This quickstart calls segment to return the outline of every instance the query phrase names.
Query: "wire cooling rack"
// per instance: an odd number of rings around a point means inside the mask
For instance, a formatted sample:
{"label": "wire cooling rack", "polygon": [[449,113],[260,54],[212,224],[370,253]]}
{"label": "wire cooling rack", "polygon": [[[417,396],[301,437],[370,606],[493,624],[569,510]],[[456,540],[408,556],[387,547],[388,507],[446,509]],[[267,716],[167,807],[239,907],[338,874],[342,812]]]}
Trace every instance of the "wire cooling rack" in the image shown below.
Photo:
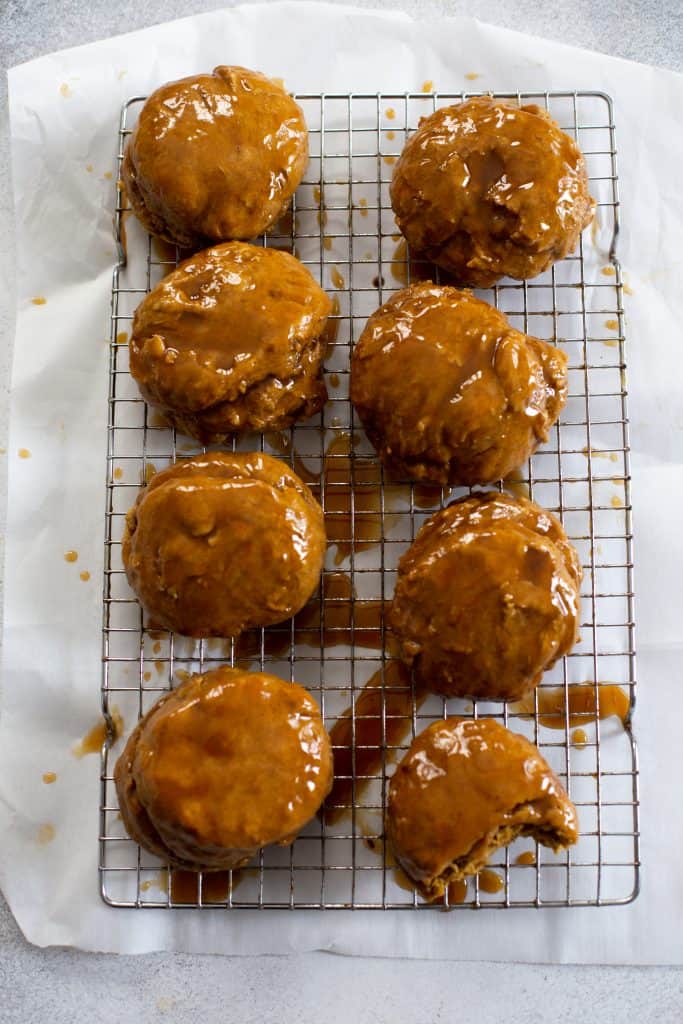
{"label": "wire cooling rack", "polygon": [[[583,562],[581,640],[572,653],[546,674],[528,715],[513,706],[436,698],[396,711],[382,624],[378,642],[365,647],[364,609],[392,596],[398,559],[430,513],[463,490],[424,493],[411,485],[388,484],[348,400],[349,354],[369,314],[412,277],[436,272],[411,260],[398,234],[387,193],[394,162],[422,115],[472,94],[298,95],[309,127],[311,160],[290,214],[262,243],[294,251],[334,299],[333,334],[325,367],[330,400],[319,416],[288,431],[286,456],[326,482],[319,490],[332,536],[345,539],[339,496],[348,496],[352,533],[366,544],[330,546],[311,628],[304,636],[292,622],[249,637],[251,665],[305,684],[319,701],[328,728],[351,707],[349,764],[358,767],[334,821],[313,820],[291,847],[266,848],[250,869],[218,880],[206,874],[189,887],[171,884],[165,867],[125,836],[111,776],[123,739],[116,739],[115,722],[122,715],[125,733],[182,674],[236,661],[241,653],[233,641],[195,641],[150,631],[124,577],[120,545],[125,514],[148,475],[178,457],[203,450],[164,426],[141,399],[128,371],[127,339],[134,309],[151,287],[176,264],[181,254],[150,240],[127,210],[119,182],[115,223],[120,257],[113,274],[105,547],[102,704],[110,729],[102,754],[99,867],[102,899],[118,907],[333,908],[431,909],[397,876],[382,837],[387,780],[413,736],[439,717],[454,714],[495,717],[532,739],[564,782],[580,813],[580,843],[558,856],[523,840],[496,854],[491,865],[498,884],[472,879],[458,908],[603,905],[629,902],[637,895],[639,868],[637,759],[631,724],[635,698],[632,529],[624,347],[623,276],[616,254],[620,217],[612,100],[599,92],[504,94],[503,99],[542,105],[578,142],[586,156],[598,217],[576,253],[531,282],[504,281],[479,294],[505,312],[514,326],[559,345],[569,356],[569,399],[548,444],[535,455],[512,485],[559,515]],[[568,710],[571,685],[587,683],[599,706],[598,684],[618,684],[628,697],[626,723],[588,711],[580,721],[584,736],[576,735]],[[381,681],[374,723],[383,741],[380,765],[363,775],[363,686],[372,675]],[[124,147],[145,98],[133,98],[122,109],[118,139],[118,172]],[[559,690],[560,710],[552,729],[541,712],[545,693]],[[236,448],[275,450],[264,437],[239,439]],[[353,435],[350,455],[333,438]],[[340,596],[339,579],[356,594]]]}

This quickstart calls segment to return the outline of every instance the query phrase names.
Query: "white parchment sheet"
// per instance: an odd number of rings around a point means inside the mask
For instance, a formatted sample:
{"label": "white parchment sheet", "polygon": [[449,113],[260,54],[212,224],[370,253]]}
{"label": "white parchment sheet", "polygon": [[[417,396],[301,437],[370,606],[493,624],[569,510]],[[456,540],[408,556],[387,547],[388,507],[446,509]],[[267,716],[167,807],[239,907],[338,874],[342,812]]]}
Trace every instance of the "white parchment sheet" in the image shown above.
{"label": "white parchment sheet", "polygon": [[[680,358],[680,276],[683,77],[457,18],[417,23],[404,16],[309,4],[272,4],[211,13],[41,58],[10,71],[10,113],[18,246],[17,319],[11,415],[2,716],[0,723],[0,884],[23,931],[32,942],[125,952],[165,949],[234,953],[324,949],[349,954],[556,962],[682,963],[683,813],[677,787],[683,770],[678,693],[682,668],[681,577],[683,570],[683,375]],[[97,894],[98,757],[74,758],[71,748],[98,719],[109,299],[114,250],[111,226],[116,132],[121,102],[174,78],[211,69],[219,63],[237,63],[283,77],[292,91],[418,91],[427,79],[441,92],[473,88],[464,75],[476,71],[481,90],[604,90],[614,97],[622,194],[620,254],[631,292],[626,301],[634,483],[639,697],[636,722],[642,772],[643,892],[634,904],[625,908],[462,913],[135,911],[106,908]],[[78,550],[78,563],[63,560],[68,549]],[[42,782],[43,772],[58,773],[52,785]]]}

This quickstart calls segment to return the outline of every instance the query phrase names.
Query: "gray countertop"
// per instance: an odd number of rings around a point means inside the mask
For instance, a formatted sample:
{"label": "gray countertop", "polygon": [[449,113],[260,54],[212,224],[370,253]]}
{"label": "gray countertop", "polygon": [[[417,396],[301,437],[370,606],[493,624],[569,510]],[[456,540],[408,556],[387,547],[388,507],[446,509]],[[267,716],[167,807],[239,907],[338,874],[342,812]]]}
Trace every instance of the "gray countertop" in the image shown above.
{"label": "gray countertop", "polygon": [[[683,1019],[683,970],[668,968],[560,967],[348,959],[320,953],[288,957],[222,958],[167,954],[115,958],[61,949],[41,950],[27,945],[0,896],[0,1022],[50,1022],[54,1024],[130,1020],[189,1022],[201,1019],[220,1006],[228,1019],[267,1024],[272,1021],[384,1021],[434,1024],[440,1020],[515,1021],[623,1021],[625,1014],[636,1021],[679,1022]],[[531,0],[414,0],[394,5],[417,17],[466,13],[492,23],[626,58],[683,70],[683,21],[680,0],[623,0],[618,4],[579,0],[566,5],[544,5]],[[0,0],[0,59],[3,69],[41,54],[183,16],[226,6],[211,0],[61,0]],[[0,339],[0,448],[7,448],[7,401],[14,315],[4,297],[12,293],[14,273],[11,188],[9,180],[6,79],[3,74],[0,89]],[[4,519],[5,467],[0,465],[0,508]],[[357,0],[358,7],[377,7],[379,3]]]}

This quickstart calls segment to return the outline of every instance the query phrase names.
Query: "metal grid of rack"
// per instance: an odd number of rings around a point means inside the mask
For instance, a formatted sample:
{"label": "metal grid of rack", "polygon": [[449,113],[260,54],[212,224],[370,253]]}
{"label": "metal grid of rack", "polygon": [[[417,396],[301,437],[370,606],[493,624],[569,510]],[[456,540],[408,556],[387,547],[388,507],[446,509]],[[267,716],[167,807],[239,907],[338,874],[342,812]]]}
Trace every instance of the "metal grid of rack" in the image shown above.
{"label": "metal grid of rack", "polygon": [[[632,539],[622,273],[616,254],[620,215],[612,100],[600,92],[505,94],[502,98],[544,106],[585,152],[598,215],[576,253],[531,282],[505,280],[478,294],[504,311],[514,326],[561,346],[569,357],[569,399],[548,444],[535,454],[513,485],[559,515],[583,562],[581,641],[544,677],[531,714],[500,704],[430,698],[406,715],[404,739],[388,742],[395,713],[382,620],[378,642],[367,643],[362,607],[391,597],[399,558],[430,513],[465,490],[447,489],[425,500],[414,485],[389,483],[356,421],[348,396],[349,353],[370,312],[426,267],[411,259],[397,231],[387,193],[394,162],[422,115],[474,94],[297,95],[309,125],[311,160],[289,215],[262,242],[293,251],[334,299],[333,328],[325,368],[330,400],[319,416],[288,431],[284,456],[323,481],[317,490],[330,524],[339,512],[334,490],[347,494],[351,536],[364,542],[330,545],[313,625],[302,633],[294,622],[250,635],[246,659],[254,666],[303,683],[319,701],[328,728],[350,708],[351,764],[361,755],[359,695],[370,676],[380,679],[380,707],[374,711],[382,740],[380,767],[350,782],[348,802],[331,821],[323,816],[311,822],[290,848],[266,848],[249,870],[227,875],[217,895],[214,879],[200,874],[189,896],[170,884],[167,868],[125,836],[111,776],[118,750],[113,720],[121,714],[127,732],[181,673],[237,661],[244,652],[234,641],[197,641],[149,631],[123,573],[120,546],[125,514],[150,472],[202,448],[162,425],[142,400],[128,372],[127,336],[135,307],[154,284],[178,262],[181,253],[151,240],[125,209],[121,186],[117,186],[116,230],[120,258],[113,274],[106,505],[102,702],[110,733],[102,752],[99,868],[102,899],[118,907],[154,907],[435,909],[400,884],[382,837],[387,780],[415,733],[446,714],[491,715],[534,741],[566,786],[579,811],[581,838],[577,846],[557,856],[539,847],[521,863],[517,856],[528,840],[498,852],[490,866],[500,877],[500,891],[487,893],[475,877],[457,908],[603,905],[628,902],[637,895],[639,868],[637,755],[631,727],[635,698]],[[569,711],[569,688],[581,682],[594,688],[597,711],[584,714],[580,746]],[[616,684],[628,695],[627,722],[600,717],[600,683]],[[118,171],[126,141],[145,98],[133,98],[123,106],[118,137]],[[538,701],[549,688],[562,690],[559,717],[550,729]],[[266,436],[238,439],[236,448],[274,450]],[[348,454],[330,455],[330,442],[340,435],[350,437]],[[334,578],[346,578],[352,596],[335,596]]]}

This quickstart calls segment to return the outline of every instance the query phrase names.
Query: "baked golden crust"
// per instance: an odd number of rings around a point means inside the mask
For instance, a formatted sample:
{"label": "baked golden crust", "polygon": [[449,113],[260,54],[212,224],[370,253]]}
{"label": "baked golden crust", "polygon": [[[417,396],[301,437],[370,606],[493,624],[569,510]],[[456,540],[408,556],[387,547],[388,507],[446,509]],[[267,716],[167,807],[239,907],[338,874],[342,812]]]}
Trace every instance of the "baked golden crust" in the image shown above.
{"label": "baked golden crust", "polygon": [[588,179],[584,158],[574,140],[562,131],[547,112],[534,105],[519,107],[488,97],[474,97],[460,104],[441,108],[425,119],[406,144],[393,173],[391,200],[398,225],[415,254],[422,255],[450,272],[458,283],[486,288],[504,275],[523,280],[535,276],[576,249],[581,232],[593,218],[594,202],[588,194]]}
{"label": "baked golden crust", "polygon": [[127,515],[122,548],[123,563],[131,586],[154,624],[191,637],[235,636],[247,628],[278,623],[297,613],[316,589],[323,563],[326,541],[322,510],[306,485],[283,462],[263,453],[212,453],[178,461],[152,478]]}
{"label": "baked golden crust", "polygon": [[368,435],[388,469],[398,477],[449,484],[489,483],[504,477],[520,465],[545,441],[567,398],[567,357],[557,348],[513,329],[504,314],[466,291],[425,282],[402,289],[371,316],[354,349],[351,364],[351,398]]}
{"label": "baked golden crust", "polygon": [[481,871],[495,849],[511,842],[519,835],[531,836],[555,851],[576,843],[578,836],[577,812],[560,782],[532,743],[492,719],[471,720],[456,717],[434,723],[416,737],[391,779],[388,798],[387,831],[397,862],[429,900],[442,896],[449,883]]}
{"label": "baked golden crust", "polygon": [[428,689],[445,695],[493,700],[518,700],[535,687],[546,669],[571,649],[577,637],[581,565],[558,519],[532,502],[497,493],[486,493],[458,500],[429,518],[399,563],[397,582],[388,622],[400,642],[402,659],[414,668],[419,681]]}
{"label": "baked golden crust", "polygon": [[198,249],[217,241],[254,238],[272,226],[283,213],[302,178],[308,161],[308,137],[303,111],[281,85],[259,73],[239,67],[218,66],[212,73],[193,76],[161,86],[146,101],[126,148],[121,172],[133,211],[148,231],[182,247]]}
{"label": "baked golden crust", "polygon": [[116,765],[114,775],[122,818],[128,834],[145,848],[178,868],[221,870],[241,867],[263,846],[273,843],[288,845],[317,811],[332,784],[332,749],[317,706],[302,687],[270,675],[222,667],[200,675],[194,675],[155,704],[134,729]]}
{"label": "baked golden crust", "polygon": [[324,329],[332,303],[307,270],[293,255],[236,241],[208,249],[184,261],[146,296],[136,311],[129,345],[130,369],[144,398],[161,411],[170,424],[206,444],[223,442],[230,434],[284,429],[300,418],[315,414],[327,398],[322,372]]}

